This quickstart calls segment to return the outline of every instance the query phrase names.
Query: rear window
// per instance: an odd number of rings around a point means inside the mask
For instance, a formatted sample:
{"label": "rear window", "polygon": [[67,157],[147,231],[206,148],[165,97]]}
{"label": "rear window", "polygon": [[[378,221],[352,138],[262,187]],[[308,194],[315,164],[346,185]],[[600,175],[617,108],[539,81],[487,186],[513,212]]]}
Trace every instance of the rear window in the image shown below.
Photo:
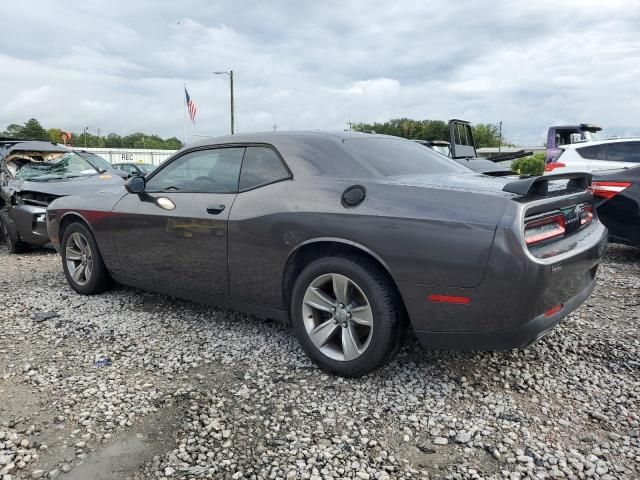
{"label": "rear window", "polygon": [[387,177],[420,174],[437,174],[469,172],[470,170],[454,161],[419,144],[408,140],[383,137],[347,139],[343,142],[348,150],[355,158],[380,174]]}
{"label": "rear window", "polygon": [[581,157],[593,160],[597,158],[599,147],[600,146],[596,145],[594,146],[593,146],[577,148],[577,150]]}

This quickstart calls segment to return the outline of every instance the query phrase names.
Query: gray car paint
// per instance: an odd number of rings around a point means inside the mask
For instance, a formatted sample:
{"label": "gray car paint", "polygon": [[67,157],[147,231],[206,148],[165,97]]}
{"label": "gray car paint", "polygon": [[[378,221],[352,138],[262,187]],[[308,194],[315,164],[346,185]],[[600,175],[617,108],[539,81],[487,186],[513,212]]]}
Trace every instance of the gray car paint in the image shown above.
{"label": "gray car paint", "polygon": [[[593,287],[596,270],[606,242],[606,230],[596,219],[585,229],[567,239],[565,252],[547,259],[537,257],[523,245],[523,218],[528,214],[592,200],[589,192],[527,201],[501,190],[509,180],[481,175],[464,168],[450,174],[389,178],[376,175],[343,147],[343,139],[372,137],[358,133],[281,132],[237,135],[204,140],[178,152],[162,166],[192,149],[220,146],[266,144],[274,147],[286,162],[294,178],[236,194],[145,193],[138,195],[117,193],[56,199],[49,207],[49,232],[55,245],[61,241],[60,226],[74,218],[83,218],[93,231],[109,272],[120,282],[189,299],[281,319],[288,319],[288,266],[299,250],[341,243],[373,257],[385,268],[400,292],[416,334],[424,344],[437,348],[510,348],[531,342],[580,304]],[[354,183],[366,187],[366,200],[356,208],[346,209],[341,203],[341,193]],[[472,298],[469,306],[427,302],[429,294],[462,295]],[[159,196],[171,198],[177,209],[167,213],[153,202]],[[226,204],[223,215],[212,216],[205,211],[209,204]],[[561,302],[567,306],[560,312],[540,320],[542,313]],[[556,243],[536,253],[543,256],[557,247]]]}

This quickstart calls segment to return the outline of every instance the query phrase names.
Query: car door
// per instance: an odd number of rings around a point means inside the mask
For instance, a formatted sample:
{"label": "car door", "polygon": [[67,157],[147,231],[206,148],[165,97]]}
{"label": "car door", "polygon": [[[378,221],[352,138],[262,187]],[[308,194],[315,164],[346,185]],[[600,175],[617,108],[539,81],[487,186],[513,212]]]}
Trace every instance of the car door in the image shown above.
{"label": "car door", "polygon": [[288,250],[283,251],[283,238],[294,234],[286,228],[281,209],[282,200],[287,198],[292,174],[277,151],[269,146],[248,146],[243,160],[239,192],[229,218],[229,274],[230,296],[232,300],[276,308],[280,308],[282,301],[282,269]]}
{"label": "car door", "polygon": [[145,190],[142,194],[128,194],[116,205],[113,211],[118,218],[115,240],[122,275],[137,280],[184,291],[224,298],[228,298],[227,243],[227,224],[230,210],[237,193],[240,169],[245,147],[218,147],[188,151],[162,167],[147,179]]}

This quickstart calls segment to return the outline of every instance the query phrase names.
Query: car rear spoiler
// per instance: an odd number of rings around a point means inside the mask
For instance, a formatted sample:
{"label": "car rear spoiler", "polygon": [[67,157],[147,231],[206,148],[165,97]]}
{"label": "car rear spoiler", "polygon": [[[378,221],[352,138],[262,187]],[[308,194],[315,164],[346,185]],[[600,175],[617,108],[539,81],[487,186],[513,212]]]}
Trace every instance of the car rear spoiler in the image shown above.
{"label": "car rear spoiler", "polygon": [[567,189],[576,190],[586,190],[591,186],[592,175],[584,172],[575,172],[573,173],[566,173],[533,177],[522,178],[508,183],[503,187],[503,191],[515,194],[521,196],[535,195],[536,196],[547,196],[549,192],[549,181],[568,179]]}
{"label": "car rear spoiler", "polygon": [[488,160],[494,162],[501,162],[515,159],[533,155],[532,151],[521,150],[514,152],[498,153],[485,158]]}

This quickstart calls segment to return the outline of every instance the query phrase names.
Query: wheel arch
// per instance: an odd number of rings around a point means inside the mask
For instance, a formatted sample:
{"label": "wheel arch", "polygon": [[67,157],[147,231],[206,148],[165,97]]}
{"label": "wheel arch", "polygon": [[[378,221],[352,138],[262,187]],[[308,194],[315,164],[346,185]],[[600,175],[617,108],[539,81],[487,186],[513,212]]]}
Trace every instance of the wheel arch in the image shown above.
{"label": "wheel arch", "polygon": [[310,263],[316,259],[333,255],[357,256],[367,258],[377,265],[386,276],[395,292],[403,310],[405,319],[407,318],[405,305],[395,280],[386,262],[378,255],[364,245],[345,239],[329,237],[306,240],[295,247],[290,253],[285,264],[282,277],[282,297],[283,303],[288,313],[291,293],[294,284],[301,271]]}
{"label": "wheel arch", "polygon": [[89,230],[97,243],[96,235],[91,225],[83,215],[75,211],[71,211],[63,214],[59,221],[58,226],[58,240],[61,246],[64,233],[65,229],[72,223],[77,222],[84,224]]}

